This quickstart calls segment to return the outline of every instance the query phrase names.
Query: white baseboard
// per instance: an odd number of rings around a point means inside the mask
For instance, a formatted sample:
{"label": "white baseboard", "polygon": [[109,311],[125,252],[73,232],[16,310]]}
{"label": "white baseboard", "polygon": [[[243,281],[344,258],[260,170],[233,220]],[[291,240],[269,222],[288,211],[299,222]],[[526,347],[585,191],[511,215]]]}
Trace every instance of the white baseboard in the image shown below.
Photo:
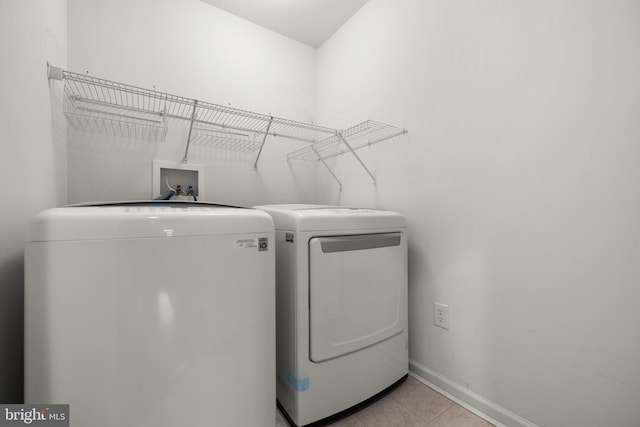
{"label": "white baseboard", "polygon": [[419,363],[413,360],[409,361],[409,369],[412,376],[432,388],[479,416],[498,427],[539,427],[534,424],[504,408],[475,393]]}

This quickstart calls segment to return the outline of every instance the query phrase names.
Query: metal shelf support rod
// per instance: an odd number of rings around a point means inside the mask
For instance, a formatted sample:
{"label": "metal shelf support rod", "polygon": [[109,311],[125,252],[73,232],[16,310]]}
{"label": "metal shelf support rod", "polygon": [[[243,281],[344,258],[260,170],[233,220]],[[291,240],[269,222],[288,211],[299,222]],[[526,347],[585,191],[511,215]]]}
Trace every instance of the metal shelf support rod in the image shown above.
{"label": "metal shelf support rod", "polygon": [[262,142],[258,150],[258,152],[253,166],[254,170],[258,170],[257,169],[258,162],[260,157],[268,135],[269,135],[269,131],[272,123],[273,121],[273,116],[271,116],[267,125],[266,131],[265,131]]}
{"label": "metal shelf support rod", "polygon": [[355,157],[371,178],[372,178],[374,185],[376,184],[376,178],[366,166],[364,163],[351,146],[346,140],[343,136],[341,132],[339,134],[338,132],[338,137],[346,146],[349,150]]}
{"label": "metal shelf support rod", "polygon": [[317,154],[318,159],[325,167],[329,172],[334,179],[338,184],[339,186],[339,190],[342,191],[343,187],[342,183],[341,182],[337,177],[335,174],[325,161],[324,159],[316,149],[314,146],[311,146],[312,150]]}
{"label": "metal shelf support rod", "polygon": [[193,108],[187,140],[184,157],[183,159],[183,163],[188,163],[188,153],[191,140],[191,137],[196,114],[197,107],[198,101],[194,99],[193,104]]}

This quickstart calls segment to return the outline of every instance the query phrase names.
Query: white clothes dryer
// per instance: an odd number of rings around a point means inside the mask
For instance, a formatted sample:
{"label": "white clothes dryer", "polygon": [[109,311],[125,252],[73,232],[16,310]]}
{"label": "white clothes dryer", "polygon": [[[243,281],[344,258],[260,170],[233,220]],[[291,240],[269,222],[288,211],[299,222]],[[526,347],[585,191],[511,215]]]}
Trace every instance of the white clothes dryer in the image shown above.
{"label": "white clothes dryer", "polygon": [[25,403],[70,404],[70,425],[99,427],[254,426],[272,425],[275,419],[275,271],[273,240],[274,233],[272,217],[260,211],[199,203],[157,202],[68,207],[47,210],[36,216],[29,226],[25,264]]}
{"label": "white clothes dryer", "polygon": [[280,407],[292,423],[298,426],[307,426],[348,411],[373,398],[405,378],[408,373],[407,293],[407,243],[406,222],[402,215],[388,211],[317,205],[270,205],[257,207],[273,216],[276,229],[276,309],[277,396]]}

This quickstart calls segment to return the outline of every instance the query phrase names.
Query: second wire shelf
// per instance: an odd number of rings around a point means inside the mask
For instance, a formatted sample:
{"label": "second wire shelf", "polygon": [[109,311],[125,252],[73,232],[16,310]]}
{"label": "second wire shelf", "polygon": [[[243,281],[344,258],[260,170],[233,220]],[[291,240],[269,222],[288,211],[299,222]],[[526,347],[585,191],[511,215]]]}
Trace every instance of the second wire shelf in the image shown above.
{"label": "second wire shelf", "polygon": [[312,161],[324,160],[390,139],[407,133],[408,130],[370,120],[368,120],[338,132],[312,145],[307,146],[293,152],[288,155],[289,159]]}

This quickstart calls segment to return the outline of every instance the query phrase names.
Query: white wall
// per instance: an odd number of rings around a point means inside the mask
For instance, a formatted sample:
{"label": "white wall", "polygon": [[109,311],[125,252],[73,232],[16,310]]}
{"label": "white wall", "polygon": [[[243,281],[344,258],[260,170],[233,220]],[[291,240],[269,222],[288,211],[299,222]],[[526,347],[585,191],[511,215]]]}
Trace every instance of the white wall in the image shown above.
{"label": "white wall", "polygon": [[[150,197],[151,160],[181,161],[186,131],[178,125],[161,145],[72,133],[65,148],[65,122],[59,118],[59,86],[47,87],[45,61],[76,71],[209,101],[342,128],[369,118],[407,127],[409,135],[360,152],[379,180],[376,187],[352,159],[345,155],[332,162],[344,184],[343,193],[323,170],[317,170],[321,183],[319,198],[314,181],[315,169],[285,162],[284,153],[300,145],[288,141],[268,144],[257,174],[251,168],[251,158],[194,148],[191,161],[207,166],[207,199],[239,204],[308,201],[384,207],[406,213],[410,228],[411,356],[415,365],[463,396],[475,393],[541,426],[638,426],[640,383],[639,281],[640,153],[640,5],[635,1],[494,2],[405,0],[372,0],[318,52],[317,64],[314,50],[229,15],[196,0],[82,1],[64,0],[12,0],[0,2],[0,54],[10,66],[1,67],[0,140],[4,150],[0,176],[13,194],[29,194],[24,199],[0,198],[0,402],[22,399],[22,250],[26,222],[37,210],[66,203],[66,151],[68,151],[69,202]],[[450,305],[451,327],[448,332],[432,326],[432,303],[436,300]]]}
{"label": "white wall", "polygon": [[[361,151],[379,180],[376,187],[348,155],[332,162],[345,187],[341,194],[329,176],[321,171],[320,202],[383,207],[405,213],[410,227],[410,353],[415,369],[451,392],[476,403],[487,398],[495,416],[509,424],[526,423],[508,410],[539,426],[640,426],[640,309],[640,115],[640,3],[634,0],[534,2],[489,1],[370,0],[318,53],[318,118],[325,125],[343,128],[368,117],[408,128],[409,136]],[[433,327],[433,301],[450,305],[450,331]]]}
{"label": "white wall", "polygon": [[[69,0],[69,70],[183,96],[306,122],[314,121],[316,100],[315,91],[316,53],[314,49],[217,9],[198,0],[141,0],[135,1]],[[69,202],[80,202],[100,200],[146,199],[151,196],[152,161],[182,162],[188,130],[184,123],[170,122],[166,141],[159,143],[103,137],[69,131]],[[285,154],[302,146],[300,142],[269,137],[256,173],[252,169],[254,156],[192,145],[188,162],[205,165],[206,194],[200,199],[240,205],[316,199],[316,187],[313,174],[316,168],[287,163]]]}
{"label": "white wall", "polygon": [[47,208],[64,204],[66,200],[66,156],[65,152],[66,128],[64,121],[52,106],[57,101],[50,94],[46,69],[47,60],[64,66],[66,62],[66,0],[2,0],[0,4],[0,56],[3,62],[0,70],[0,145],[2,152],[0,159],[0,179],[4,188],[0,203],[0,402],[23,402],[23,253],[27,222],[36,213]]}

